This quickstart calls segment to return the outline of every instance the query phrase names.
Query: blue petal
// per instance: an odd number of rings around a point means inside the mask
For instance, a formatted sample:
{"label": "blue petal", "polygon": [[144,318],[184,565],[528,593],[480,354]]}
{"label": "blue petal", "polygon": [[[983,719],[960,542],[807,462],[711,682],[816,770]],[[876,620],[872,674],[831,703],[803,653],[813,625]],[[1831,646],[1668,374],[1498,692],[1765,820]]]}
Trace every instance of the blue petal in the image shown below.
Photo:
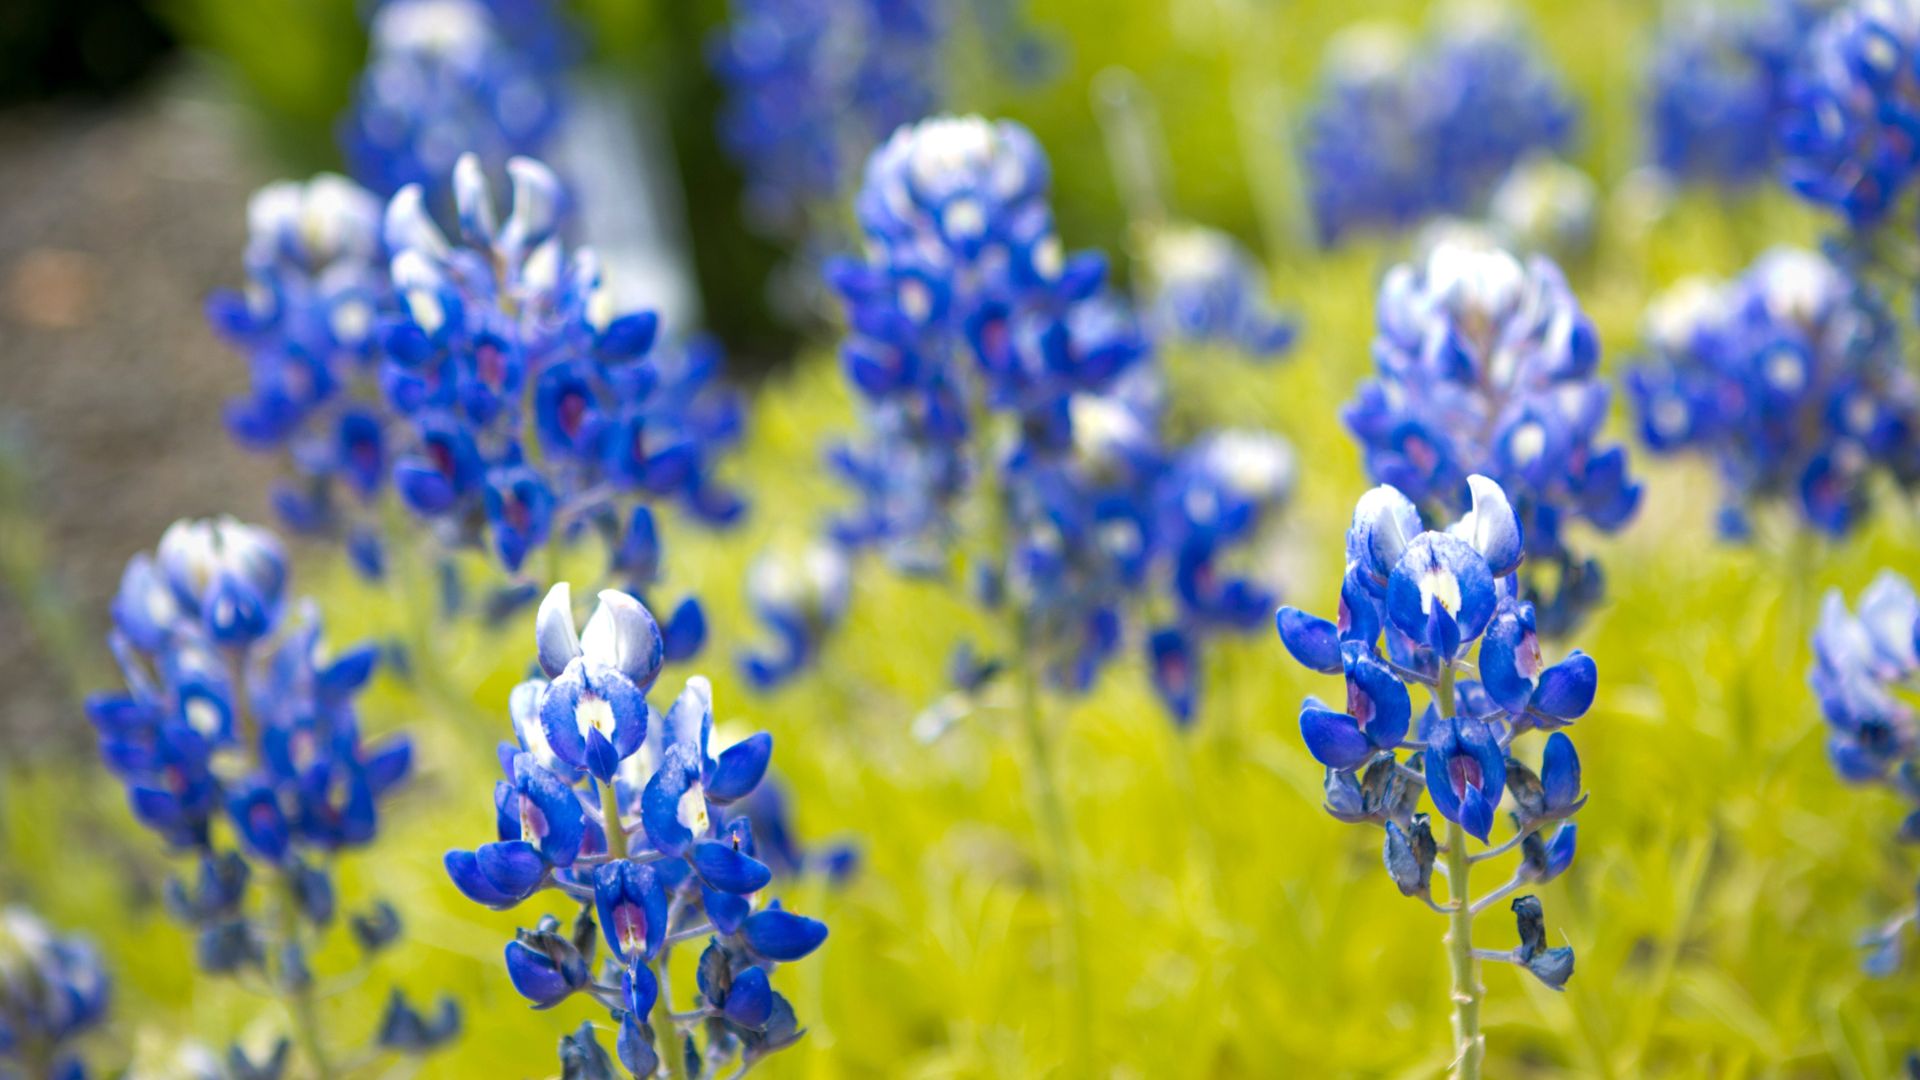
{"label": "blue petal", "polygon": [[1472,509],[1461,523],[1465,538],[1483,557],[1494,577],[1506,576],[1517,568],[1523,555],[1522,533],[1519,521],[1504,491],[1499,484],[1484,476],[1476,474],[1468,477],[1472,500]]}
{"label": "blue petal", "polygon": [[535,638],[538,664],[549,679],[558,679],[573,660],[582,653],[573,620],[569,583],[556,582],[543,599],[536,616]]}
{"label": "blue petal", "polygon": [[1366,492],[1357,503],[1347,537],[1347,560],[1364,566],[1375,582],[1385,582],[1410,542],[1423,531],[1418,509],[1401,491],[1389,485],[1380,485]]}
{"label": "blue petal", "polygon": [[1342,670],[1339,629],[1332,622],[1310,615],[1290,606],[1283,606],[1276,612],[1276,626],[1279,636],[1289,653],[1300,663],[1311,670],[1329,674]]}
{"label": "blue petal", "polygon": [[1344,662],[1348,689],[1349,715],[1354,718],[1366,739],[1377,748],[1394,750],[1405,737],[1411,718],[1411,699],[1406,685],[1384,664],[1358,643],[1349,643],[1345,648]]}
{"label": "blue petal", "polygon": [[675,743],[667,747],[660,766],[643,790],[641,804],[642,823],[652,844],[664,854],[680,856],[695,836],[678,818],[681,798],[698,782],[700,771],[692,752],[685,745]]}
{"label": "blue petal", "polygon": [[1577,651],[1566,659],[1541,673],[1538,686],[1530,703],[1531,710],[1556,719],[1571,720],[1583,716],[1590,708],[1597,692],[1597,667],[1591,657]]}
{"label": "blue petal", "polygon": [[1339,770],[1352,770],[1374,757],[1375,747],[1361,731],[1352,717],[1326,709],[1310,699],[1302,708],[1299,719],[1303,738],[1311,754],[1324,765]]}
{"label": "blue petal", "polygon": [[829,934],[824,923],[777,908],[771,908],[751,915],[742,926],[742,934],[750,948],[759,955],[778,962],[788,962],[801,959],[819,947]]}
{"label": "blue petal", "polygon": [[1465,797],[1461,802],[1459,823],[1471,835],[1485,843],[1488,839],[1493,822],[1494,806],[1487,800],[1480,787],[1468,786]]}
{"label": "blue petal", "polygon": [[716,802],[725,803],[744,797],[749,794],[759,785],[767,770],[772,750],[772,736],[765,732],[759,732],[735,744],[721,753],[706,786],[708,796]]}
{"label": "blue petal", "polygon": [[771,1015],[773,994],[765,968],[754,966],[735,973],[728,991],[723,1013],[729,1022],[750,1030],[764,1028]]}
{"label": "blue petal", "polygon": [[1540,777],[1547,807],[1551,810],[1561,809],[1572,805],[1579,796],[1581,787],[1581,768],[1575,748],[1570,738],[1563,732],[1556,731],[1548,738],[1543,755]]}
{"label": "blue petal", "polygon": [[751,902],[744,896],[719,891],[702,885],[703,906],[709,920],[719,933],[729,935],[736,933],[752,911]]}
{"label": "blue petal", "polygon": [[1577,840],[1577,825],[1568,821],[1559,827],[1547,847],[1547,867],[1545,881],[1558,876],[1570,867],[1575,855]]}
{"label": "blue petal", "polygon": [[576,988],[546,955],[516,940],[508,943],[505,950],[506,967],[514,989],[524,997],[542,1007],[553,1005],[571,995]]}
{"label": "blue petal", "polygon": [[1444,657],[1451,657],[1460,643],[1478,638],[1491,619],[1497,603],[1493,576],[1484,558],[1464,541],[1448,534],[1428,532],[1414,539],[1393,569],[1388,586],[1387,612],[1394,625],[1416,640],[1432,647]]}
{"label": "blue petal", "polygon": [[689,858],[704,882],[721,891],[741,895],[753,893],[764,887],[771,879],[771,872],[765,865],[735,849],[731,844],[712,840],[705,840],[694,843]]}
{"label": "blue petal", "polygon": [[1525,712],[1535,689],[1534,673],[1539,669],[1539,653],[1531,604],[1502,604],[1487,631],[1479,655],[1479,663],[1482,686],[1495,703],[1508,712],[1517,716]]}
{"label": "blue petal", "polygon": [[452,850],[445,855],[444,864],[455,886],[471,900],[499,910],[512,907],[533,893],[544,880],[546,865],[532,845],[523,841],[508,841],[484,845],[476,851]]}
{"label": "blue petal", "polygon": [[588,690],[584,662],[576,656],[548,686],[540,701],[540,721],[547,741],[557,759],[576,768],[585,768],[587,764],[587,746],[576,717],[580,698]]}

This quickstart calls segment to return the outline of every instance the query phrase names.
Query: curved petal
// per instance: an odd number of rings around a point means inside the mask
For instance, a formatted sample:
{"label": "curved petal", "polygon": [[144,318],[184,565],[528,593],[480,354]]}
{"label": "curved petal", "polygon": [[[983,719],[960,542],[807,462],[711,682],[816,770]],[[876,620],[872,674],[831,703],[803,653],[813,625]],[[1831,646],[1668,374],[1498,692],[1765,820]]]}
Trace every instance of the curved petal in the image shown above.
{"label": "curved petal", "polygon": [[1495,577],[1505,576],[1517,568],[1523,556],[1522,530],[1519,521],[1505,492],[1498,483],[1483,475],[1473,474],[1467,480],[1471,494],[1472,510],[1461,520],[1459,528],[1467,542],[1482,555]]}
{"label": "curved petal", "polygon": [[771,879],[771,872],[764,864],[737,850],[730,844],[710,839],[694,843],[689,855],[690,860],[704,882],[720,891],[738,895],[750,894],[764,887]]}
{"label": "curved petal", "polygon": [[539,666],[549,679],[558,679],[574,658],[581,656],[581,647],[575,628],[571,605],[570,585],[563,581],[554,584],[543,599],[536,616],[536,649]]}
{"label": "curved petal", "polygon": [[1352,717],[1325,708],[1310,700],[1302,708],[1299,719],[1302,735],[1311,754],[1324,765],[1339,770],[1351,770],[1367,762],[1377,752]]}
{"label": "curved petal", "polygon": [[1330,674],[1341,670],[1340,631],[1334,623],[1311,615],[1291,606],[1282,606],[1276,613],[1276,629],[1283,644],[1294,659],[1311,670]]}
{"label": "curved petal", "polygon": [[1581,793],[1581,766],[1573,743],[1565,733],[1556,731],[1548,737],[1543,755],[1540,777],[1547,808],[1551,812],[1571,807]]}
{"label": "curved petal", "polygon": [[765,732],[759,732],[733,745],[721,753],[706,785],[708,796],[717,802],[726,803],[746,796],[756,789],[765,775],[769,764],[773,743],[771,735]]}
{"label": "curved petal", "polygon": [[1530,710],[1559,720],[1572,720],[1584,715],[1591,707],[1597,691],[1597,666],[1591,657],[1576,650],[1566,659],[1542,672],[1529,706]]}
{"label": "curved petal", "polygon": [[749,916],[743,925],[741,932],[749,947],[760,956],[779,962],[789,962],[803,958],[819,947],[829,934],[824,923],[777,908],[770,908]]}

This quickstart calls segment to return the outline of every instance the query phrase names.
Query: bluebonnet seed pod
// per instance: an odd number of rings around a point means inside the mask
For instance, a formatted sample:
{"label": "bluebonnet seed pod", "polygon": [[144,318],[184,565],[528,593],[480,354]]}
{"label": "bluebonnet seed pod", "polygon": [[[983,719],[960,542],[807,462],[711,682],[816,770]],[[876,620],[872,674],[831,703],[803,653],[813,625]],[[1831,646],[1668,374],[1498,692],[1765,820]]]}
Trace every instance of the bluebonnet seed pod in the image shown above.
{"label": "bluebonnet seed pod", "polygon": [[[1577,520],[1607,532],[1621,527],[1637,509],[1642,488],[1628,475],[1625,448],[1600,441],[1611,394],[1598,375],[1599,338],[1558,269],[1545,258],[1519,259],[1497,248],[1459,240],[1441,242],[1421,262],[1392,268],[1380,286],[1373,352],[1379,376],[1363,385],[1342,416],[1363,449],[1368,472],[1421,506],[1461,514],[1473,496],[1467,477],[1481,473],[1503,489],[1523,527],[1527,555],[1534,561],[1527,585],[1557,630],[1576,624],[1589,597],[1570,585],[1598,573],[1597,566],[1573,553],[1564,533]],[[1551,568],[1554,592],[1536,571]]]}
{"label": "bluebonnet seed pod", "polygon": [[1389,874],[1405,897],[1425,896],[1429,893],[1433,867],[1437,853],[1437,843],[1432,834],[1427,815],[1417,814],[1412,816],[1410,828],[1403,830],[1397,822],[1389,820],[1384,823],[1385,840],[1383,858]]}
{"label": "bluebonnet seed pod", "polygon": [[1786,247],[1766,253],[1738,278],[1725,284],[1685,283],[1655,303],[1647,314],[1648,359],[1629,373],[1627,384],[1644,440],[1656,452],[1710,454],[1724,478],[1723,534],[1746,536],[1749,512],[1758,504],[1782,500],[1794,506],[1809,524],[1830,535],[1845,535],[1869,513],[1872,476],[1887,475],[1905,489],[1920,481],[1920,388],[1902,365],[1892,319],[1873,292],[1823,255]]}
{"label": "bluebonnet seed pod", "polygon": [[1450,19],[1426,42],[1416,42],[1394,27],[1362,26],[1347,31],[1330,46],[1320,77],[1319,97],[1306,121],[1302,152],[1319,239],[1330,246],[1355,230],[1406,227],[1441,213],[1477,213],[1496,184],[1528,152],[1563,149],[1571,134],[1575,110],[1555,73],[1540,61],[1539,50],[1505,19],[1472,16]]}
{"label": "bluebonnet seed pod", "polygon": [[84,1080],[87,1073],[74,1043],[104,1021],[109,1001],[109,983],[93,944],[82,937],[60,937],[32,911],[18,906],[0,910],[0,1071],[12,1076],[15,1068],[26,1070],[19,1075],[47,1076],[50,1080]]}
{"label": "bluebonnet seed pod", "polygon": [[[767,1044],[754,1042],[783,1015],[791,1022],[791,1010],[765,979],[776,965],[809,956],[827,937],[826,925],[760,901],[774,870],[760,858],[744,803],[764,779],[773,749],[764,732],[721,746],[713,738],[712,688],[703,677],[693,676],[663,715],[644,702],[663,662],[663,634],[649,613],[626,593],[605,591],[584,630],[576,633],[568,584],[551,588],[535,619],[534,650],[543,677],[516,687],[509,701],[516,741],[502,746],[500,759],[507,778],[495,785],[496,840],[473,850],[449,850],[444,863],[454,887],[477,904],[506,909],[546,891],[557,891],[578,906],[571,930],[550,913],[505,946],[505,965],[514,988],[537,1008],[549,1008],[582,993],[607,1005],[618,1028],[615,1049],[623,1066],[643,1076],[667,1055],[684,1053],[702,1076],[733,1058],[750,1065]],[[703,962],[702,1005],[659,1029],[648,1014],[661,995],[672,996],[668,960],[674,943],[702,938],[737,961],[737,974],[749,984],[738,999],[712,987]],[[561,1041],[565,1075],[611,1076],[612,1062],[588,1026]]]}
{"label": "bluebonnet seed pod", "polygon": [[[384,196],[416,183],[442,195],[457,158],[472,152],[496,174],[512,156],[538,153],[558,125],[564,98],[558,66],[566,50],[567,31],[550,5],[505,5],[474,0],[387,0],[371,7],[368,65],[359,78],[353,106],[340,123],[340,141],[356,178]],[[514,6],[512,24],[502,17]]]}
{"label": "bluebonnet seed pod", "polygon": [[1515,916],[1521,943],[1514,951],[1514,958],[1544,984],[1555,990],[1562,990],[1574,968],[1574,952],[1569,946],[1547,947],[1542,907],[1537,897],[1529,895],[1517,898],[1510,904]]}

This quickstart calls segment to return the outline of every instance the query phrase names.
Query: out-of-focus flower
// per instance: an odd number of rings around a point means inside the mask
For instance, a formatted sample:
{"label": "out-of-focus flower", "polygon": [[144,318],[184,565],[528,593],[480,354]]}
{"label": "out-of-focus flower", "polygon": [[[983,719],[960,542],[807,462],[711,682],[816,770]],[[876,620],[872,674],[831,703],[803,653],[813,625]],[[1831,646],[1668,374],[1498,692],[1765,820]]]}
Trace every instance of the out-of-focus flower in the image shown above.
{"label": "out-of-focus flower", "polygon": [[1470,10],[1446,21],[1428,41],[1416,42],[1392,26],[1364,25],[1348,31],[1331,45],[1321,75],[1319,97],[1307,119],[1302,151],[1320,242],[1331,246],[1356,228],[1404,228],[1436,214],[1478,213],[1497,183],[1530,152],[1563,150],[1573,129],[1574,107],[1553,71],[1541,61],[1539,50],[1511,21],[1494,13]]}
{"label": "out-of-focus flower", "polygon": [[1738,278],[1727,283],[1686,282],[1648,308],[1645,336],[1649,357],[1629,373],[1627,384],[1644,440],[1655,453],[1703,453],[1717,462],[1726,488],[1720,528],[1731,537],[1748,534],[1748,513],[1761,502],[1780,500],[1793,504],[1813,527],[1832,535],[1844,535],[1868,515],[1873,475],[1883,472],[1905,489],[1920,481],[1920,389],[1901,363],[1893,322],[1876,295],[1822,255],[1801,249],[1778,249],[1763,256]]}

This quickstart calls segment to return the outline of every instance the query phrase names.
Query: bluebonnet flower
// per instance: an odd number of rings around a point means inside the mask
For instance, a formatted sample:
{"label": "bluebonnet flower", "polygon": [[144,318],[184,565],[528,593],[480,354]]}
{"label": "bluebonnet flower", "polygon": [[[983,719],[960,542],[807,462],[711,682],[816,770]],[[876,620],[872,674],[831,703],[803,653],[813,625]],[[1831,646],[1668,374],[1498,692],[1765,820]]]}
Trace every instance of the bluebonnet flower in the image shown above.
{"label": "bluebonnet flower", "polygon": [[774,642],[770,651],[756,650],[742,654],[739,665],[752,685],[764,690],[778,686],[813,663],[823,644],[845,617],[851,595],[851,566],[847,554],[837,543],[816,541],[799,550],[764,552],[749,569],[747,590],[750,607]]}
{"label": "bluebonnet flower", "polygon": [[109,1002],[109,983],[93,944],[82,936],[60,937],[31,910],[16,906],[0,910],[0,1076],[34,1077],[49,1080],[84,1080],[88,1074],[72,1043],[103,1022]]}
{"label": "bluebonnet flower", "polygon": [[342,535],[377,552],[372,505],[385,486],[389,451],[389,417],[376,403],[377,328],[393,305],[381,236],[381,201],[343,176],[324,174],[304,183],[283,181],[265,186],[250,199],[245,291],[219,290],[208,301],[208,316],[215,329],[247,357],[251,384],[247,395],[229,404],[225,420],[235,440],[248,449],[284,453],[293,475],[275,491],[274,502],[288,526],[305,533]]}
{"label": "bluebonnet flower", "polygon": [[878,549],[908,571],[939,575],[963,554],[970,588],[982,605],[1006,611],[1017,624],[1009,645],[1056,689],[1084,693],[1128,641],[1128,621],[1151,589],[1175,595],[1177,619],[1146,634],[1147,655],[1164,699],[1177,718],[1193,712],[1196,634],[1216,628],[1246,628],[1269,601],[1252,581],[1222,573],[1229,548],[1250,542],[1285,492],[1289,468],[1284,446],[1251,437],[1186,449],[1167,444],[1149,339],[1133,313],[1103,285],[1104,263],[1096,254],[1066,256],[1053,224],[1046,159],[1029,133],[1010,123],[949,116],[900,129],[872,158],[857,206],[868,249],[864,260],[843,260],[829,269],[853,329],[842,359],[865,409],[865,438],[835,452],[834,465],[860,496],[859,509],[836,522],[835,538],[852,549]]}
{"label": "bluebonnet flower", "polygon": [[466,157],[455,175],[461,242],[453,243],[427,215],[419,187],[404,188],[389,205],[384,225],[400,312],[383,326],[382,380],[388,402],[410,428],[394,447],[393,479],[402,502],[457,542],[487,542],[509,570],[517,571],[532,550],[595,528],[607,537],[614,566],[636,589],[648,586],[659,557],[648,499],[675,499],[697,516],[722,524],[736,519],[742,504],[712,479],[712,457],[738,440],[739,403],[714,382],[718,359],[705,345],[672,354],[653,353],[657,318],[649,311],[615,311],[596,258],[588,248],[569,251],[559,239],[558,181],[544,165],[521,157],[508,164],[514,190],[509,214],[499,220],[476,158]]}
{"label": "bluebonnet flower", "polygon": [[1232,236],[1218,230],[1196,225],[1177,225],[1155,230],[1147,246],[1145,265],[1152,283],[1151,309],[1156,335],[1161,341],[1179,340],[1199,344],[1224,344],[1259,359],[1270,359],[1287,353],[1296,335],[1295,321],[1272,310],[1265,273],[1254,259]]}
{"label": "bluebonnet flower", "polygon": [[[1468,477],[1472,508],[1444,531],[1427,531],[1412,498],[1392,486],[1377,486],[1359,499],[1349,531],[1337,622],[1283,606],[1275,616],[1280,638],[1292,657],[1313,671],[1342,674],[1347,692],[1342,706],[1306,699],[1298,721],[1307,750],[1326,768],[1326,810],[1338,820],[1382,827],[1384,866],[1400,891],[1448,915],[1456,976],[1476,958],[1520,964],[1556,990],[1572,972],[1572,950],[1545,948],[1538,901],[1528,896],[1515,903],[1523,945],[1509,954],[1472,948],[1473,917],[1526,884],[1548,881],[1570,867],[1577,838],[1570,819],[1584,804],[1578,755],[1564,729],[1590,710],[1599,681],[1593,660],[1577,651],[1552,666],[1541,657],[1534,606],[1519,595],[1516,574],[1527,552],[1521,517],[1501,486],[1478,474]],[[1476,1025],[1480,980],[1470,972],[1455,983],[1456,1018],[1460,1055],[1477,1063],[1485,1048]],[[1479,897],[1470,895],[1470,868],[1518,848],[1521,856],[1511,880]],[[1420,806],[1423,789],[1437,815],[1449,823],[1444,849],[1448,900],[1436,903],[1430,889],[1441,846]],[[1469,856],[1468,836],[1488,844],[1502,804],[1511,805],[1512,836]],[[1515,743],[1530,731],[1548,732],[1537,767],[1522,759]],[[1411,686],[1425,686],[1431,701],[1416,719]],[[1564,822],[1548,841],[1540,830]]]}
{"label": "bluebonnet flower", "polygon": [[[643,700],[658,672],[667,644],[653,616],[624,592],[606,591],[584,629],[576,633],[569,585],[560,582],[548,593],[535,620],[535,653],[542,676],[515,689],[509,703],[516,739],[500,748],[506,777],[495,785],[496,839],[473,850],[448,851],[445,868],[462,895],[491,908],[511,908],[540,892],[556,890],[578,906],[570,925],[548,913],[506,945],[505,965],[514,989],[540,1009],[582,994],[607,1007],[616,1030],[615,1055],[634,1076],[651,1076],[661,1061],[686,1060],[703,1076],[734,1059],[748,1067],[801,1035],[791,1007],[768,980],[777,965],[802,959],[825,942],[826,925],[761,899],[774,873],[761,859],[745,805],[767,772],[773,741],[763,732],[722,747],[713,739],[712,688],[703,677],[693,676],[663,715]],[[613,1076],[613,1060],[588,1024],[561,1041],[562,1068],[568,1076]],[[679,1001],[669,967],[673,946],[705,938],[694,998]]]}
{"label": "bluebonnet flower", "polygon": [[1451,20],[1428,41],[1416,43],[1393,27],[1361,26],[1347,32],[1330,47],[1316,104],[1308,116],[1301,150],[1320,241],[1329,246],[1356,229],[1407,227],[1436,214],[1477,213],[1494,187],[1516,163],[1533,151],[1564,149],[1573,129],[1574,108],[1554,72],[1540,61],[1539,49],[1503,18],[1477,15]]}
{"label": "bluebonnet flower", "polygon": [[[229,410],[230,425],[244,444],[283,451],[296,475],[274,500],[283,517],[297,530],[343,536],[356,565],[375,577],[385,570],[383,508],[389,495],[427,522],[444,547],[487,546],[516,578],[489,598],[489,608],[511,609],[540,595],[522,572],[532,554],[596,535],[608,554],[608,577],[640,596],[658,584],[662,551],[652,507],[673,502],[699,523],[722,527],[740,518],[744,502],[714,478],[716,460],[739,442],[743,426],[742,399],[722,384],[719,349],[705,338],[656,345],[653,313],[615,310],[592,251],[562,244],[559,182],[543,164],[516,158],[508,167],[515,194],[505,220],[498,219],[479,160],[469,154],[454,171],[459,243],[449,238],[428,212],[423,188],[407,186],[381,210],[372,195],[336,177],[269,187],[253,200],[248,292],[219,294],[210,307],[215,324],[251,355],[254,392]],[[669,621],[669,643],[676,659],[692,654],[705,636],[699,605],[684,602]]]}
{"label": "bluebonnet flower", "polygon": [[1760,179],[1773,171],[1779,153],[1774,131],[1788,105],[1788,80],[1802,44],[1831,4],[1818,0],[1767,0],[1753,8],[1734,10],[1699,3],[1675,12],[1665,20],[1656,37],[1649,69],[1646,107],[1652,161],[1670,176],[1734,187]]}
{"label": "bluebonnet flower", "polygon": [[1920,162],[1920,78],[1914,67],[1920,55],[1920,6],[1906,0],[1862,0],[1840,6],[1816,26],[1796,58],[1786,83],[1786,103],[1776,121],[1783,179],[1802,197],[1840,213],[1852,227],[1863,228],[1877,223],[1905,190]]}
{"label": "bluebonnet flower", "polygon": [[945,91],[941,53],[951,12],[944,0],[730,0],[728,23],[711,45],[711,64],[729,93],[719,124],[723,145],[746,171],[749,216],[767,229],[795,235],[845,194],[866,157],[895,127],[931,112]]}
{"label": "bluebonnet flower", "polygon": [[[1920,841],[1920,733],[1908,696],[1920,686],[1920,653],[1915,650],[1920,632],[1920,599],[1907,579],[1883,569],[1864,591],[1851,612],[1838,589],[1827,593],[1812,639],[1813,662],[1809,679],[1828,729],[1827,753],[1839,777],[1851,784],[1883,784],[1907,803],[1907,814],[1895,833],[1902,842]],[[1908,936],[1920,914],[1920,908],[1910,906],[1861,937],[1866,972],[1879,977],[1894,973],[1904,961]]]}
{"label": "bluebonnet flower", "polygon": [[[379,651],[370,645],[330,652],[312,601],[288,602],[286,563],[278,540],[264,531],[226,518],[175,523],[153,554],[131,559],[114,602],[111,643],[125,678],[125,691],[96,694],[86,703],[105,764],[124,785],[136,820],[194,861],[193,880],[175,879],[168,887],[168,907],[196,933],[196,958],[211,973],[266,975],[280,991],[296,998],[311,991],[308,956],[340,906],[325,866],[334,852],[367,846],[377,834],[384,802],[412,770],[412,744],[402,735],[374,741],[362,737],[355,700],[373,675]],[[445,1005],[433,1023],[393,1017],[397,1042],[380,1046],[408,1054],[430,1049],[454,1036],[458,1021]],[[368,954],[390,945],[398,934],[397,916],[384,905],[356,922],[356,938]],[[265,874],[275,897],[262,896],[254,881]],[[268,921],[265,913],[287,906],[295,915]]]}
{"label": "bluebonnet flower", "polygon": [[1844,536],[1868,514],[1873,474],[1882,470],[1907,490],[1920,478],[1920,389],[1904,368],[1891,318],[1874,294],[1822,255],[1798,249],[1777,249],[1764,255],[1736,280],[1724,284],[1684,282],[1649,308],[1646,321],[1649,358],[1629,373],[1627,384],[1645,443],[1657,453],[1710,453],[1724,479],[1723,533],[1746,536],[1749,512],[1760,502],[1779,500],[1793,504],[1809,524],[1830,535]]}
{"label": "bluebonnet flower", "polygon": [[1554,570],[1558,588],[1547,596],[1545,582],[1531,573],[1526,583],[1542,617],[1555,631],[1571,626],[1599,591],[1599,567],[1571,552],[1564,533],[1576,519],[1607,532],[1622,526],[1636,510],[1642,489],[1628,474],[1625,448],[1600,441],[1611,393],[1598,375],[1599,337],[1553,262],[1537,256],[1523,261],[1497,248],[1449,240],[1436,246],[1422,263],[1395,266],[1380,285],[1373,353],[1380,377],[1363,385],[1342,416],[1362,446],[1368,472],[1425,508],[1462,513],[1469,507],[1469,475],[1485,474],[1509,494],[1522,523],[1529,557]]}
{"label": "bluebonnet flower", "polygon": [[358,82],[353,107],[340,123],[340,141],[356,179],[386,197],[410,185],[420,185],[440,198],[458,158],[475,153],[485,167],[497,176],[511,157],[539,153],[557,126],[563,107],[560,66],[572,49],[555,5],[517,0],[386,0],[371,8],[369,57]]}

